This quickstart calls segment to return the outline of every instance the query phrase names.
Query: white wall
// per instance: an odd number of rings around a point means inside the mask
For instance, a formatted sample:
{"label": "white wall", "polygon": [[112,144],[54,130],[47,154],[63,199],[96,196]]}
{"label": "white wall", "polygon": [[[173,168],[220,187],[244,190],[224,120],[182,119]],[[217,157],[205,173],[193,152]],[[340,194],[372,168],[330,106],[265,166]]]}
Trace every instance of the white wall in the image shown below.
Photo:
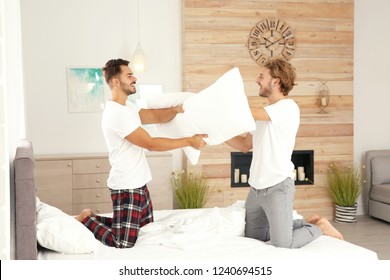
{"label": "white wall", "polygon": [[[390,24],[390,0],[375,0],[371,1],[361,0],[355,0],[355,25],[354,82],[354,153],[355,163],[359,166],[364,164],[364,156],[366,151],[377,149],[390,149],[390,131],[389,127],[390,115],[390,54],[389,49],[390,39],[387,28]],[[359,211],[361,214],[364,208],[363,198],[361,199],[359,205]]]}
{"label": "white wall", "polygon": [[14,254],[13,248],[14,212],[10,210],[13,209],[13,188],[9,187],[13,185],[13,171],[10,165],[14,157],[18,139],[25,138],[24,113],[23,82],[22,78],[21,55],[20,20],[20,10],[19,1],[9,0],[0,0],[0,260],[12,259]]}
{"label": "white wall", "polygon": [[[102,67],[108,59],[121,57],[129,61],[137,42],[137,0],[71,0],[63,1],[41,0],[21,0],[22,18],[23,54],[27,111],[27,136],[33,141],[35,153],[42,154],[107,152],[100,126],[101,112],[93,113],[68,113],[66,67]],[[148,69],[142,74],[137,75],[139,84],[162,84],[165,92],[181,92],[181,0],[140,0],[139,4],[140,18],[140,41],[148,60]],[[105,94],[109,95],[108,87]]]}
{"label": "white wall", "polygon": [[390,90],[389,86],[390,78],[390,54],[389,50],[390,38],[388,35],[387,28],[390,24],[390,0],[376,0],[372,1],[358,0],[355,3],[355,55],[354,60],[355,64],[354,101],[354,123],[355,141],[354,145],[355,149],[355,161],[360,162],[363,156],[365,151],[373,149],[390,149],[390,131],[388,122],[390,121]]}

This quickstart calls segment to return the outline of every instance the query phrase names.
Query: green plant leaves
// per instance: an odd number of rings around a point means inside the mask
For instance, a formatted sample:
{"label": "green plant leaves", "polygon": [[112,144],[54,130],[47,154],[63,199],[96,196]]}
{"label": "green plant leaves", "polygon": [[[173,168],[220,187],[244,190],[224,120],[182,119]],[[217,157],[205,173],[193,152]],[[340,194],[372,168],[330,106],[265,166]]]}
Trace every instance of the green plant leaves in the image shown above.
{"label": "green plant leaves", "polygon": [[186,173],[183,171],[178,171],[173,173],[172,178],[172,185],[174,189],[177,201],[179,208],[184,209],[203,208],[207,201],[212,196],[212,192],[207,182],[206,177],[200,174]]}
{"label": "green plant leaves", "polygon": [[335,165],[337,164],[332,163],[329,168],[327,176],[329,185],[329,191],[332,196],[334,201],[336,205],[343,206],[354,206],[358,197],[361,192],[361,181],[362,179],[361,174],[357,168],[347,167],[342,167]]}

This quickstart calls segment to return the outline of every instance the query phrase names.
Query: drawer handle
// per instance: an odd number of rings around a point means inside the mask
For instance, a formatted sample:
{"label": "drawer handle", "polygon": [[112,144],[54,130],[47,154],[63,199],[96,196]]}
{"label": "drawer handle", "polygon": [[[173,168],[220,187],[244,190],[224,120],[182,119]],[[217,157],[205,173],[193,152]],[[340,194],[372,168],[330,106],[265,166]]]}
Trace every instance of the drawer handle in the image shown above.
{"label": "drawer handle", "polygon": [[100,196],[100,194],[98,194],[95,196],[99,198]]}
{"label": "drawer handle", "polygon": [[99,183],[100,181],[100,179],[97,179],[96,182]]}
{"label": "drawer handle", "polygon": [[96,209],[96,212],[99,213],[100,213],[100,209]]}
{"label": "drawer handle", "polygon": [[96,168],[100,168],[100,165],[98,164],[97,163]]}
{"label": "drawer handle", "polygon": [[70,163],[66,165],[69,167],[72,167],[72,164]]}

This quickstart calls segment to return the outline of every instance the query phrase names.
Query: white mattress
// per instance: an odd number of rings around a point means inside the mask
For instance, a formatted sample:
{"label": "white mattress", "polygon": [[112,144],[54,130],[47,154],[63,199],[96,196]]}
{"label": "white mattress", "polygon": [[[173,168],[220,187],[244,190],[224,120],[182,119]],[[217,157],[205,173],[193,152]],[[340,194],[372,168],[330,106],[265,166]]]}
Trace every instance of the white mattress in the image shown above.
{"label": "white mattress", "polygon": [[[348,242],[327,236],[322,236],[302,248],[296,249],[277,248],[264,242],[249,238],[243,237],[245,221],[244,220],[245,213],[241,201],[229,207],[186,210],[173,210],[155,211],[155,222],[145,226],[141,229],[138,240],[133,248],[125,249],[118,249],[106,246],[100,243],[96,252],[89,254],[63,254],[51,251],[39,251],[38,260],[62,260],[66,259],[71,260],[85,259],[94,260],[218,260],[241,260],[245,259],[272,260],[297,260],[302,259],[343,260],[347,259],[366,260],[377,260],[378,258],[375,252]],[[294,212],[295,218],[300,218],[298,214]]]}

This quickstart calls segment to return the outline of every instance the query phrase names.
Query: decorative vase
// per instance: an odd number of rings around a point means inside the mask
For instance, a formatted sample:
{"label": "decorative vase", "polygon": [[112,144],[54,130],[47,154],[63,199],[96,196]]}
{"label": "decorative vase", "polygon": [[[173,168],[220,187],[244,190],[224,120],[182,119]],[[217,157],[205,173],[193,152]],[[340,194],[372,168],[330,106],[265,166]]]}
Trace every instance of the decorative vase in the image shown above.
{"label": "decorative vase", "polygon": [[351,207],[335,205],[335,222],[344,223],[354,223],[358,220],[356,220],[357,207],[357,203],[355,203],[355,205]]}

